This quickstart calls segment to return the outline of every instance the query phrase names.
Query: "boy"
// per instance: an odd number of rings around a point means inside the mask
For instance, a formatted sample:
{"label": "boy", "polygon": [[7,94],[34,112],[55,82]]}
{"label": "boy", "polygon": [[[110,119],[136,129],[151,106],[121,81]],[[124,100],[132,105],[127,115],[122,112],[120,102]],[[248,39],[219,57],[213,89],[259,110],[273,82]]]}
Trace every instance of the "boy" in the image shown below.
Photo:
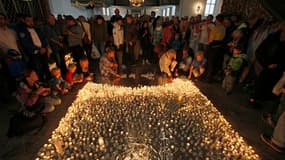
{"label": "boy", "polygon": [[59,68],[55,68],[53,69],[52,69],[51,73],[53,78],[51,80],[52,91],[53,95],[57,95],[58,93],[63,94],[67,94],[68,92],[69,86],[67,82],[62,78],[60,69]]}
{"label": "boy", "polygon": [[237,46],[233,48],[233,55],[230,59],[227,66],[224,70],[225,76],[222,84],[222,88],[225,89],[227,94],[231,94],[230,93],[232,90],[237,77],[239,76],[241,70],[247,59],[247,57],[246,55],[242,53],[242,48],[241,46]]}
{"label": "boy", "polygon": [[79,74],[82,75],[83,75],[84,80],[88,81],[92,81],[94,77],[93,78],[94,73],[90,73],[89,70],[89,62],[87,57],[84,57],[80,59],[80,67],[78,71]]}

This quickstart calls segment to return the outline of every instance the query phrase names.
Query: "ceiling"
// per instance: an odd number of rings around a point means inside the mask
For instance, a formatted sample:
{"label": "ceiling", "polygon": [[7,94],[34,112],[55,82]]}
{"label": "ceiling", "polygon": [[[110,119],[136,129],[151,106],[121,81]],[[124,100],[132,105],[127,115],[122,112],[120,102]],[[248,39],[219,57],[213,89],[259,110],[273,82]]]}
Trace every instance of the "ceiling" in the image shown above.
{"label": "ceiling", "polygon": [[[71,0],[72,3],[77,3],[82,5],[86,4],[95,4],[107,6],[115,5],[122,6],[129,6],[129,0]],[[151,6],[168,5],[179,5],[180,0],[144,0],[144,6]]]}

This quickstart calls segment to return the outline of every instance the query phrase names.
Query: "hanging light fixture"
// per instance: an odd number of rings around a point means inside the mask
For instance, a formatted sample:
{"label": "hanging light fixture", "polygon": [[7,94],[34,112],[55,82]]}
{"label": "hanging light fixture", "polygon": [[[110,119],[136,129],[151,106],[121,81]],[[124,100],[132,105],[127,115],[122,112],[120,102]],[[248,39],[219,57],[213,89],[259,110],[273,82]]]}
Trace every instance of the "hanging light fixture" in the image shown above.
{"label": "hanging light fixture", "polygon": [[135,7],[139,7],[143,5],[142,4],[144,3],[144,0],[129,0],[130,4]]}

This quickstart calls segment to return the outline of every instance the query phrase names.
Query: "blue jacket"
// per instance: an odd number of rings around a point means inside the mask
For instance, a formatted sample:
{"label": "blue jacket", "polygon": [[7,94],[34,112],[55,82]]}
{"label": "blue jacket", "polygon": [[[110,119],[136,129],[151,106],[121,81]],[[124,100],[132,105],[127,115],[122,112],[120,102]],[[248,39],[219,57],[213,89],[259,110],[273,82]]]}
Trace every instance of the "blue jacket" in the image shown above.
{"label": "blue jacket", "polygon": [[[32,40],[30,33],[25,25],[21,25],[18,29],[17,33],[22,47],[23,47],[24,52],[28,55],[35,54],[35,51],[39,49],[37,46],[35,46]],[[44,36],[35,28],[34,28],[38,35],[40,39],[42,44],[42,48],[44,48],[48,46],[48,44]]]}

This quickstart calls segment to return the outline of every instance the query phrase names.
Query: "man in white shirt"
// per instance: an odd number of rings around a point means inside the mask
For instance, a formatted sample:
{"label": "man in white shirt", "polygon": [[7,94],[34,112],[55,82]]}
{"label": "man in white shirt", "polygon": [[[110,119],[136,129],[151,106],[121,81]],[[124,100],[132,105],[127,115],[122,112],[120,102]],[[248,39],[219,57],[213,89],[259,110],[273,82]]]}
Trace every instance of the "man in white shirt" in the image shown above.
{"label": "man in white shirt", "polygon": [[160,60],[159,61],[159,65],[161,73],[161,78],[164,80],[162,81],[172,82],[172,72],[173,72],[175,67],[177,63],[175,60],[176,58],[176,51],[172,49],[169,50],[161,56]]}
{"label": "man in white shirt", "polygon": [[199,50],[201,50],[205,52],[207,51],[209,44],[209,35],[213,27],[215,27],[215,25],[213,23],[213,17],[212,15],[208,15],[206,21],[201,24],[201,33],[199,43]]}

